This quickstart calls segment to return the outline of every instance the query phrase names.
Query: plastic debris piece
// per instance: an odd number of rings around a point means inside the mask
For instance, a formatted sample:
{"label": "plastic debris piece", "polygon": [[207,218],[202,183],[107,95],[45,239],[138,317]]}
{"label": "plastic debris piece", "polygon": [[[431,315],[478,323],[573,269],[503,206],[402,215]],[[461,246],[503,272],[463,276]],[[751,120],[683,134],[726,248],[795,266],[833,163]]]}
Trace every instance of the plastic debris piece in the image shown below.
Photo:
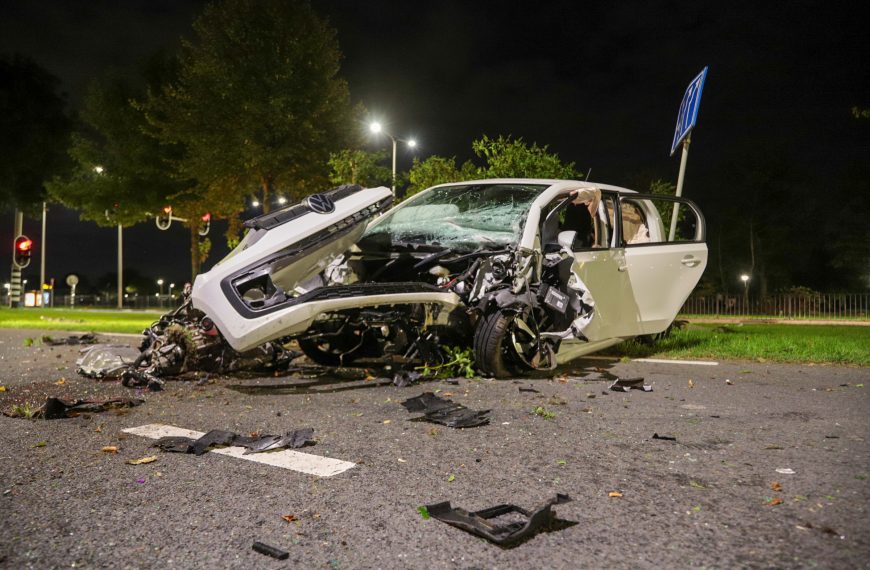
{"label": "plastic debris piece", "polygon": [[106,378],[110,379],[119,378],[124,371],[135,362],[140,355],[140,351],[128,345],[112,344],[91,345],[81,351],[81,355],[76,363],[76,369],[78,373],[86,377],[98,379]]}
{"label": "plastic debris piece", "polygon": [[657,433],[653,433],[652,439],[671,441],[676,441],[677,438],[672,436],[662,436]]}
{"label": "plastic debris piece", "polygon": [[776,472],[782,474],[795,474],[794,470],[790,468],[778,468],[777,467]]}
{"label": "plastic debris piece", "polygon": [[639,390],[646,392],[652,392],[652,385],[643,385],[644,378],[640,377],[638,378],[628,378],[624,379],[620,378],[615,379],[609,386],[609,390],[616,391],[628,392],[632,389]]}
{"label": "plastic debris piece", "polygon": [[131,465],[135,465],[146,464],[151,463],[157,461],[158,457],[156,456],[150,456],[137,459],[128,460],[126,463]]}
{"label": "plastic debris piece", "polygon": [[[558,520],[551,507],[571,501],[568,495],[558,494],[533,511],[526,510],[512,504],[504,504],[474,512],[452,507],[449,501],[425,506],[425,511],[429,516],[473,534],[484,538],[495,544],[502,546],[515,545],[539,532],[572,526],[575,522]],[[493,521],[505,515],[513,515],[508,523],[498,524]],[[517,520],[517,514],[526,520]],[[425,518],[422,510],[418,507],[418,511]]]}
{"label": "plastic debris piece", "polygon": [[537,393],[541,393],[537,389],[530,387],[520,387],[518,388],[519,392]]}
{"label": "plastic debris piece", "polygon": [[137,406],[145,402],[144,400],[135,398],[114,398],[103,400],[77,400],[71,403],[52,397],[48,397],[44,405],[37,410],[32,417],[36,418],[49,419],[59,419],[73,417],[82,413],[96,413],[105,411],[110,409],[127,408]]}
{"label": "plastic debris piece", "polygon": [[441,398],[430,392],[426,392],[418,396],[408,399],[400,404],[410,412],[423,412],[423,416],[413,418],[409,421],[427,421],[455,428],[477,427],[488,424],[490,420],[488,416],[491,410],[476,411],[446,399]]}
{"label": "plastic debris piece", "polygon": [[288,558],[290,553],[257,541],[252,544],[252,549],[257,552],[279,560],[284,560]]}
{"label": "plastic debris piece", "polygon": [[213,446],[237,446],[246,448],[245,454],[256,453],[287,448],[299,448],[314,444],[313,436],[314,428],[303,428],[288,432],[283,436],[274,435],[252,436],[242,436],[232,432],[221,430],[212,430],[198,439],[174,436],[163,437],[157,440],[152,446],[160,449],[165,452],[188,453],[193,453],[198,456],[203,455]]}
{"label": "plastic debris piece", "polygon": [[49,336],[43,336],[41,340],[45,344],[52,346],[71,345],[92,345],[98,342],[97,336],[93,333],[85,333],[87,334],[69,336],[61,339],[56,339]]}

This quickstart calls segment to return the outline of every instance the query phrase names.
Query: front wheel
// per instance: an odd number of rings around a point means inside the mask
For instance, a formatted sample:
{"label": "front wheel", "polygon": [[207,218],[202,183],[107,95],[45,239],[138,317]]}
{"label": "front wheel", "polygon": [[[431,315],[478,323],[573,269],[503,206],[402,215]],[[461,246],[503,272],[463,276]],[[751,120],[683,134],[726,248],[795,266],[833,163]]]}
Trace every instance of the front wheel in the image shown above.
{"label": "front wheel", "polygon": [[533,332],[519,321],[516,313],[507,311],[497,310],[482,317],[475,331],[473,346],[476,366],[483,375],[498,378],[505,378],[529,373],[539,364],[542,348]]}

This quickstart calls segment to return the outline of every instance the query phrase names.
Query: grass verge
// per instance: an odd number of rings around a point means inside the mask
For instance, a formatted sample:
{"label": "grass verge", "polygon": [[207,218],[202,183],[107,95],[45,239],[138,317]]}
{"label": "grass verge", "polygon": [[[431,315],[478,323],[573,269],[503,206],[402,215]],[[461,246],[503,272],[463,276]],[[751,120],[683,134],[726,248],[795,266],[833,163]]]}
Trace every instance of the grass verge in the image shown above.
{"label": "grass verge", "polygon": [[636,358],[655,357],[681,359],[705,358],[710,359],[725,359],[764,360],[778,362],[826,363],[844,365],[870,366],[870,327],[860,327],[817,325],[733,324],[724,325],[708,324],[692,324],[681,330],[675,330],[669,337],[649,346],[632,340],[608,349],[607,354]]}
{"label": "grass verge", "polygon": [[119,311],[90,309],[39,309],[27,308],[11,309],[0,307],[0,328],[22,328],[52,330],[103,332],[104,333],[140,333],[161,316],[160,312]]}

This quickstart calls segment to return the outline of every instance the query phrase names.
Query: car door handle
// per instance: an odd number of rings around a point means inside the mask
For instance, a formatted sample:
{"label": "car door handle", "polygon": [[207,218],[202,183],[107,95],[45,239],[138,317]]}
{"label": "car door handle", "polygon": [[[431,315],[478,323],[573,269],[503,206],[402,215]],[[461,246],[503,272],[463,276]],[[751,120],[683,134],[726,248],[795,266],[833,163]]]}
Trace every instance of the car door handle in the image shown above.
{"label": "car door handle", "polygon": [[700,264],[701,260],[696,258],[692,256],[685,256],[681,261],[682,264],[689,267],[694,267]]}

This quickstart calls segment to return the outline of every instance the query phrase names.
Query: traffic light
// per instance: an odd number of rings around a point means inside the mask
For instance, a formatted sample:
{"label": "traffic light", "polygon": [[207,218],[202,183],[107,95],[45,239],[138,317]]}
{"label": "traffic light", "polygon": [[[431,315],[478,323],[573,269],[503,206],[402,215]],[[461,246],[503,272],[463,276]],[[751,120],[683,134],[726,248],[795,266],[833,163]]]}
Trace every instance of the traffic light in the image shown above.
{"label": "traffic light", "polygon": [[32,251],[33,241],[25,235],[19,235],[14,242],[14,264],[19,268],[23,269],[29,265]]}
{"label": "traffic light", "polygon": [[211,217],[210,213],[205,213],[201,218],[202,224],[197,232],[201,236],[205,236],[209,233]]}

